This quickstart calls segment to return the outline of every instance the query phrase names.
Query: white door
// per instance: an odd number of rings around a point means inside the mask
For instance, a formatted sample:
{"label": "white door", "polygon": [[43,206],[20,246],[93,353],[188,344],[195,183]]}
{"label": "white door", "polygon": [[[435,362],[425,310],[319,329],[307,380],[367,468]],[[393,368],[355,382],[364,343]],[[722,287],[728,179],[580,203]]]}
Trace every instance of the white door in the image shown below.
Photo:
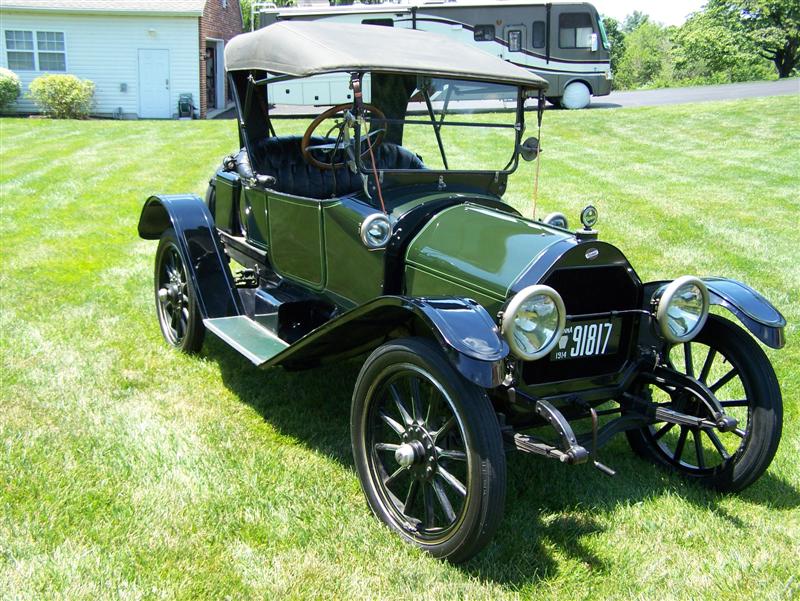
{"label": "white door", "polygon": [[139,117],[144,118],[171,118],[173,112],[170,100],[170,82],[169,51],[161,49],[138,49],[139,83]]}

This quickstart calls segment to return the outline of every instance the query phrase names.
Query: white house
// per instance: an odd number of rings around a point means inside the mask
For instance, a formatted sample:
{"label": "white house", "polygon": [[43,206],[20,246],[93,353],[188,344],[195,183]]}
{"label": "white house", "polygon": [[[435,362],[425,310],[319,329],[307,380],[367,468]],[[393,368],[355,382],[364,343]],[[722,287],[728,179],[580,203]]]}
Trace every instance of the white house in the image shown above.
{"label": "white house", "polygon": [[211,116],[230,107],[223,67],[223,47],[228,40],[242,31],[242,17],[238,0],[3,0],[0,4],[0,65],[9,68],[19,76],[23,85],[23,94],[12,109],[18,112],[36,112],[36,106],[24,96],[31,81],[44,73],[69,73],[95,82],[95,115],[125,118],[173,118],[177,116],[180,93],[191,93],[196,116]]}

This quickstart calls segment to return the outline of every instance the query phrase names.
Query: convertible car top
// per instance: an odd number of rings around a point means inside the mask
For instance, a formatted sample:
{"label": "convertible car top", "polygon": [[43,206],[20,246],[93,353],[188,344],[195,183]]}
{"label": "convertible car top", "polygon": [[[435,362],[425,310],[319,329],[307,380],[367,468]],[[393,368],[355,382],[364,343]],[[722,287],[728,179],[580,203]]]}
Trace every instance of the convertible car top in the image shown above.
{"label": "convertible car top", "polygon": [[266,28],[235,37],[225,48],[225,67],[228,72],[255,70],[296,77],[305,77],[332,72],[363,71],[425,75],[513,84],[535,89],[545,89],[548,85],[545,80],[527,70],[482,51],[432,33],[395,28],[313,22],[278,22]]}

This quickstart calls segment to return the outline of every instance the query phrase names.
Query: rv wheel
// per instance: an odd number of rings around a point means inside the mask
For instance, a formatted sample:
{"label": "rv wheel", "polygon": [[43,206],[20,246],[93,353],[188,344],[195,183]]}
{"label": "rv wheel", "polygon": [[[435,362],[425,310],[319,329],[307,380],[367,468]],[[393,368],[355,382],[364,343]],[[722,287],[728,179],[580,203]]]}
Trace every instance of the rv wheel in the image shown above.
{"label": "rv wheel", "polygon": [[589,88],[583,82],[572,82],[565,87],[561,102],[562,107],[568,109],[581,109],[586,107],[590,104],[591,94]]}

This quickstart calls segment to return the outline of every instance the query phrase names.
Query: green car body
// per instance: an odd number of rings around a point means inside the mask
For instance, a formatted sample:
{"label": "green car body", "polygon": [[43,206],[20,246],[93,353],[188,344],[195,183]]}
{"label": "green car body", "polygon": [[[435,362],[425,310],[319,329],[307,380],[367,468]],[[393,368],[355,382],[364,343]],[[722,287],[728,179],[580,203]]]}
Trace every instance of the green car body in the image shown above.
{"label": "green car body", "polygon": [[[597,238],[595,209],[584,209],[581,229],[569,230],[565,219],[532,221],[501,200],[520,157],[530,161],[538,155],[538,140],[523,140],[526,113],[542,120],[546,83],[531,73],[481,52],[426,33],[367,26],[281,22],[230,42],[225,63],[237,108],[240,146],[213,175],[204,201],[193,194],[152,196],[143,206],[139,236],[158,241],[154,294],[163,337],[178,349],[196,353],[209,330],[257,366],[305,369],[369,353],[354,388],[351,425],[355,464],[371,510],[406,540],[440,557],[462,562],[487,544],[501,517],[506,478],[504,447],[573,464],[589,461],[605,473],[614,473],[597,459],[597,449],[623,432],[637,454],[721,490],[741,490],[766,471],[780,440],[781,396],[771,365],[755,340],[777,349],[783,346],[785,319],[767,300],[743,283],[722,278],[685,276],[672,281],[642,282],[620,249]],[[292,95],[295,78],[322,76],[327,91],[338,85],[346,101],[320,113],[301,136],[278,136],[273,123],[278,115],[273,102],[278,92]],[[511,139],[511,158],[502,169],[450,169],[441,130],[444,126],[490,129]],[[483,92],[490,107],[514,94],[515,110],[502,113],[511,123],[472,119],[468,109],[445,121],[451,96],[466,91],[471,99]],[[410,128],[423,123],[434,133],[442,167],[434,167],[406,145]],[[728,310],[745,328],[708,313],[711,304]],[[326,136],[313,135],[328,118],[335,122]],[[586,419],[590,429],[575,433],[573,423]]]}

